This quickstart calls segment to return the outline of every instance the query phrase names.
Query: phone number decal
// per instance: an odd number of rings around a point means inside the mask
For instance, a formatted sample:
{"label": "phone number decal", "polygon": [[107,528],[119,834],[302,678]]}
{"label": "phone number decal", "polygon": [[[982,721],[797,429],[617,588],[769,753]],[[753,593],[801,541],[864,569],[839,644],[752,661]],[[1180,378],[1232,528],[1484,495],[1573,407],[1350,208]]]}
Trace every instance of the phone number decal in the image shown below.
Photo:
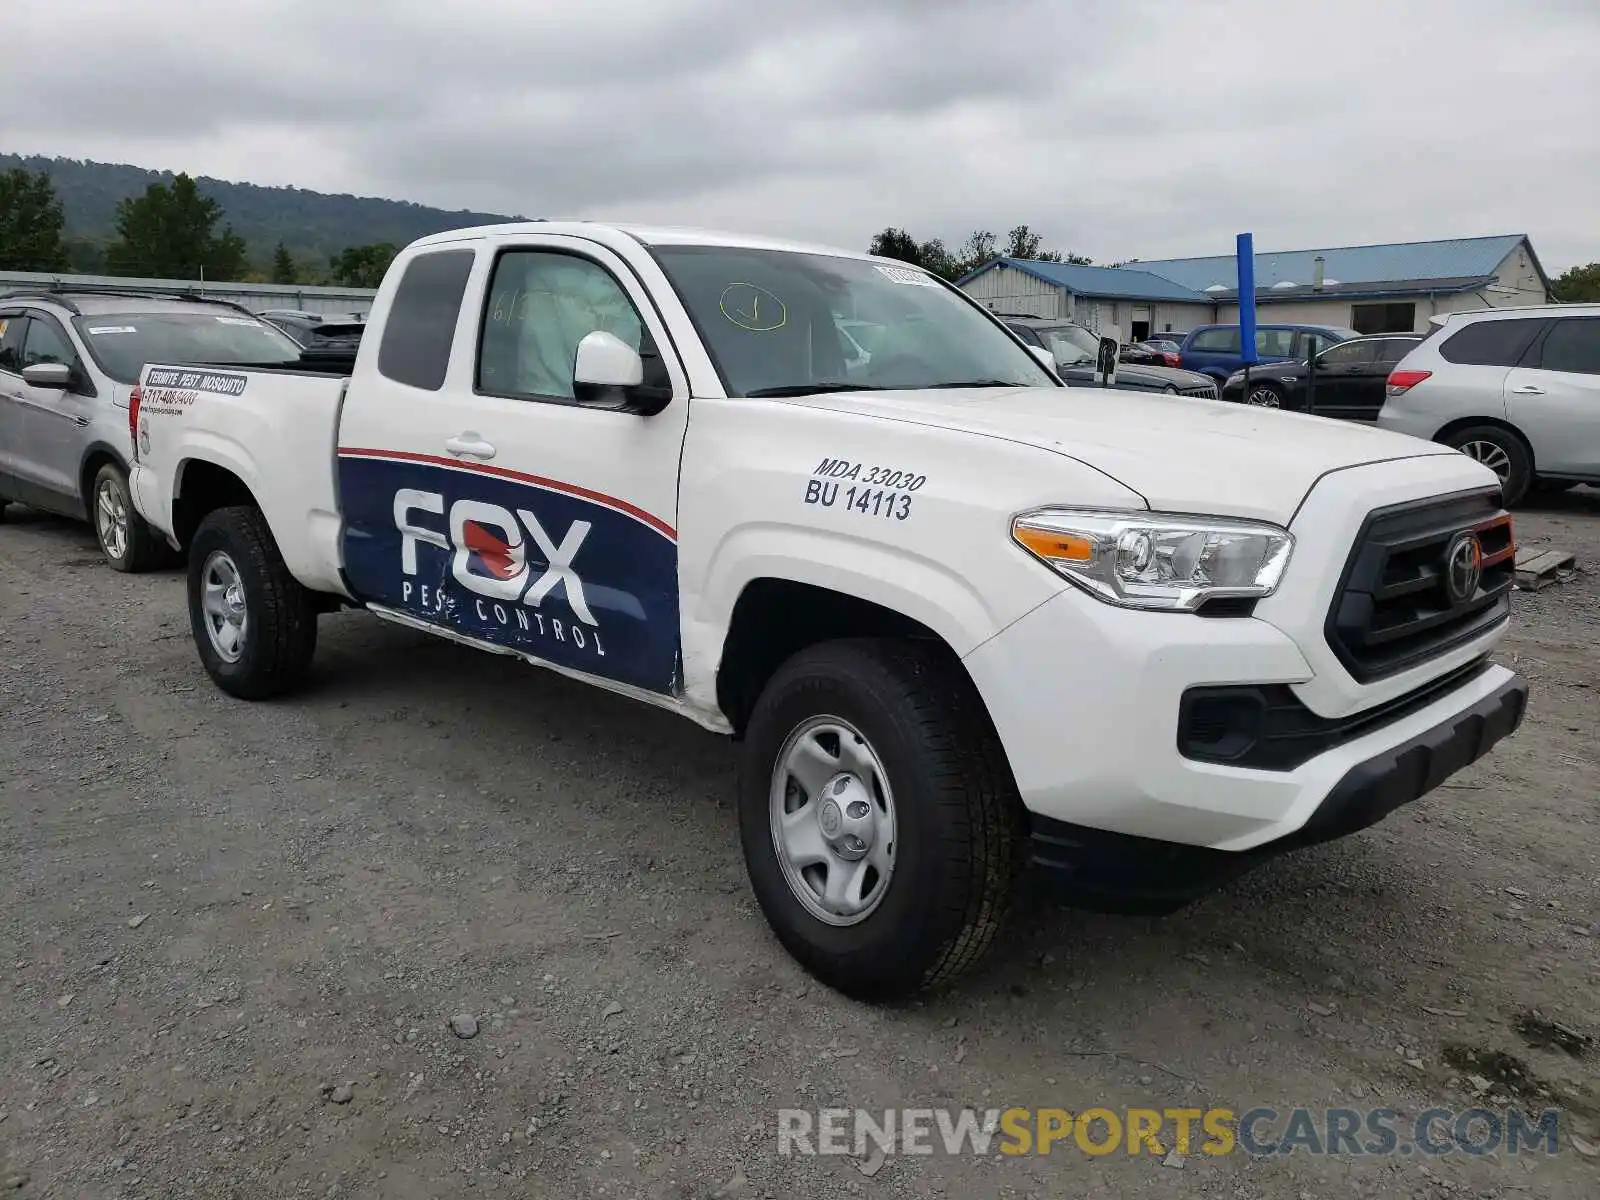
{"label": "phone number decal", "polygon": [[912,493],[926,485],[926,475],[916,472],[882,466],[873,466],[852,460],[826,458],[812,473],[806,484],[804,503],[828,508],[841,507],[848,511],[876,517],[904,521],[912,514]]}

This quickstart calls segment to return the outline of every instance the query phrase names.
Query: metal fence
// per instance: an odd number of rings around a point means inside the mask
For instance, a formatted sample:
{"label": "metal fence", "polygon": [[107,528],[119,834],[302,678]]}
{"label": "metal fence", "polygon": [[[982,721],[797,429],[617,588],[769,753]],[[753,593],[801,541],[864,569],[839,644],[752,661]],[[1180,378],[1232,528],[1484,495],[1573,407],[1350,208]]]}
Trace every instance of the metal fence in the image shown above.
{"label": "metal fence", "polygon": [[167,293],[172,295],[197,294],[228,300],[257,312],[275,309],[291,309],[323,314],[368,313],[376,290],[341,287],[255,283],[223,283],[194,280],[149,279],[63,273],[59,274],[27,272],[0,271],[0,293],[25,289],[51,289],[77,286],[101,289]]}

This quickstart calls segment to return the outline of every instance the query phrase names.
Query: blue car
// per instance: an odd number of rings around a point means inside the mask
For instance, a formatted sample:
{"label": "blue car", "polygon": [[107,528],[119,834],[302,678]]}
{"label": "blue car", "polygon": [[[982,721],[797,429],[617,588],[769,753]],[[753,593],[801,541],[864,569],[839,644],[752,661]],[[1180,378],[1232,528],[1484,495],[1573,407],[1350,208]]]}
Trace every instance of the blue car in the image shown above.
{"label": "blue car", "polygon": [[[1306,360],[1319,350],[1360,335],[1353,329],[1328,326],[1288,324],[1258,324],[1256,334],[1257,355],[1260,363]],[[1180,351],[1180,365],[1185,369],[1208,375],[1222,382],[1243,366],[1239,324],[1199,326],[1187,335]]]}

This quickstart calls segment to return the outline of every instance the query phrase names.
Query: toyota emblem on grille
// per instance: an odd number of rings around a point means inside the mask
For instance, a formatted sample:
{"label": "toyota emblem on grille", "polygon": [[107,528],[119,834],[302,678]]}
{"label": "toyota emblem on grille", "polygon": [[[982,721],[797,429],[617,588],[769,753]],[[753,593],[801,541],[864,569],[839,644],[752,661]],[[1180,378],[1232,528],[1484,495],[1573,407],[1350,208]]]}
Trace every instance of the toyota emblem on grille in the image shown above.
{"label": "toyota emblem on grille", "polygon": [[1461,604],[1471,599],[1477,591],[1481,575],[1482,557],[1481,543],[1476,533],[1469,530],[1458,534],[1452,539],[1445,556],[1445,586],[1448,597],[1452,604]]}

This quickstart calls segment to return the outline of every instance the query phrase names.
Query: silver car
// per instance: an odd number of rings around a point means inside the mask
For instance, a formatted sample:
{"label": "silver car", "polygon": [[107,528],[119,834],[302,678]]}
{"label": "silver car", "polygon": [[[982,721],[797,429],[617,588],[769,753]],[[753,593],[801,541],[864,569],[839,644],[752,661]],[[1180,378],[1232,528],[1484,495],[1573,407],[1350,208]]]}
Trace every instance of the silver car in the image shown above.
{"label": "silver car", "polygon": [[1501,477],[1505,504],[1514,504],[1531,489],[1564,490],[1580,483],[1600,484],[1600,304],[1564,304],[1454,313],[1438,320],[1429,335],[1397,363],[1388,377],[1384,404],[1378,416],[1379,426],[1455,446],[1493,469]]}
{"label": "silver car", "polygon": [[297,345],[281,332],[232,303],[127,292],[69,288],[60,291],[0,293],[0,520],[13,502],[91,522],[107,562],[117,570],[134,572],[160,565],[168,550],[135,512],[128,489],[127,465],[131,456],[130,395],[147,360],[265,366],[294,364],[301,354]]}

